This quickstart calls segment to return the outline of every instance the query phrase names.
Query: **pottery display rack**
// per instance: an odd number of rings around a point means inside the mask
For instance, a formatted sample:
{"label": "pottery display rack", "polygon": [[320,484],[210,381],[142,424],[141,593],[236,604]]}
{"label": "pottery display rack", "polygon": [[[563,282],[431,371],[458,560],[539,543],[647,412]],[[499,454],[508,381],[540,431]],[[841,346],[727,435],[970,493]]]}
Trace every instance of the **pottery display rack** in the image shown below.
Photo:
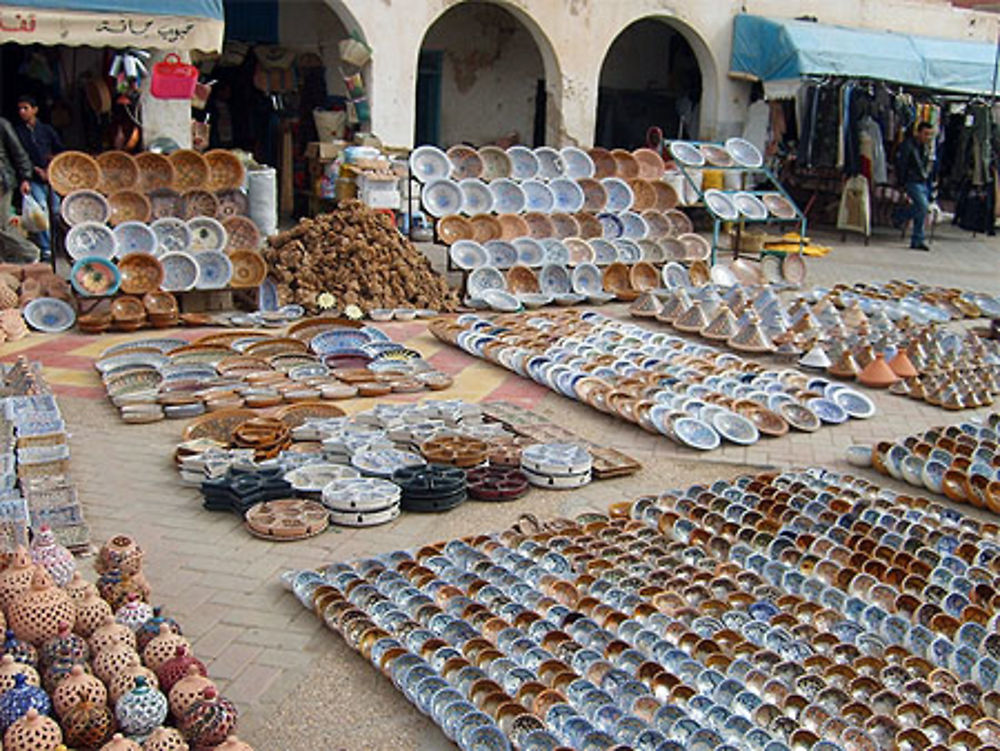
{"label": "pottery display rack", "polygon": [[[711,263],[715,265],[721,231],[723,224],[732,223],[736,225],[736,235],[733,248],[734,258],[739,256],[740,239],[744,228],[747,224],[799,224],[799,254],[803,252],[807,228],[807,218],[769,167],[764,165],[754,168],[739,166],[716,166],[707,164],[701,167],[686,166],[679,160],[675,160],[676,165],[688,183],[698,194],[698,203],[705,208],[713,220]],[[777,192],[794,208],[795,216],[786,219],[777,217],[770,214],[764,219],[752,219],[742,216],[737,220],[727,220],[716,215],[705,203],[703,188],[693,179],[692,172],[710,170],[726,173],[739,173],[741,185],[746,183],[747,176],[756,176],[765,178],[770,188],[765,190],[756,189],[743,191],[760,198],[765,194]],[[721,149],[725,146],[720,143],[689,141],[691,145],[697,147],[704,145],[716,147]],[[766,249],[760,252],[762,256],[768,253]],[[735,191],[724,190],[723,192],[730,193]]]}

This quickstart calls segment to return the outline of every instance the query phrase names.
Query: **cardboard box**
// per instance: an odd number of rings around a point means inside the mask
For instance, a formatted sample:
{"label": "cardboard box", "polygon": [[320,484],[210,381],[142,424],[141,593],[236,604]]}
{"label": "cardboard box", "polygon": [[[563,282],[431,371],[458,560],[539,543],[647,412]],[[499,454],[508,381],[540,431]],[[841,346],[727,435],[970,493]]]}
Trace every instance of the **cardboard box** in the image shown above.
{"label": "cardboard box", "polygon": [[331,161],[336,159],[346,144],[342,141],[335,141],[331,142],[310,142],[306,148],[305,155],[307,159],[317,161]]}

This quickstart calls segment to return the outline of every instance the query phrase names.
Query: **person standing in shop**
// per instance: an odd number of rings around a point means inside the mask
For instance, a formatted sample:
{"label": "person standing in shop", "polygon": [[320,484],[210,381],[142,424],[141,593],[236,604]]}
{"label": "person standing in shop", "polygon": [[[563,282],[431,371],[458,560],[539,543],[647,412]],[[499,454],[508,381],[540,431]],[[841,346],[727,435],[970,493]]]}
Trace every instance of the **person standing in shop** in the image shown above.
{"label": "person standing in shop", "polygon": [[14,190],[19,188],[23,195],[29,194],[31,189],[30,182],[33,172],[31,160],[17,136],[11,123],[0,116],[0,260],[17,263],[28,263],[38,260],[39,249],[9,224],[12,213],[12,199]]}
{"label": "person standing in shop", "polygon": [[910,248],[915,250],[930,251],[924,236],[925,221],[929,210],[932,189],[931,182],[931,164],[929,146],[934,136],[934,130],[931,123],[924,121],[919,123],[916,129],[900,146],[900,151],[897,157],[897,179],[912,203],[904,209],[898,207],[893,213],[893,223],[896,228],[903,229],[907,220],[913,220]]}
{"label": "person standing in shop", "polygon": [[[31,160],[33,167],[30,188],[31,196],[48,212],[50,195],[47,172],[47,168],[53,156],[64,150],[59,134],[51,125],[41,122],[38,118],[38,103],[32,95],[22,95],[18,100],[17,107],[21,121],[16,127],[17,134]],[[49,230],[36,235],[42,259],[47,261],[51,259],[51,238]],[[58,208],[56,194],[52,194],[54,210]]]}

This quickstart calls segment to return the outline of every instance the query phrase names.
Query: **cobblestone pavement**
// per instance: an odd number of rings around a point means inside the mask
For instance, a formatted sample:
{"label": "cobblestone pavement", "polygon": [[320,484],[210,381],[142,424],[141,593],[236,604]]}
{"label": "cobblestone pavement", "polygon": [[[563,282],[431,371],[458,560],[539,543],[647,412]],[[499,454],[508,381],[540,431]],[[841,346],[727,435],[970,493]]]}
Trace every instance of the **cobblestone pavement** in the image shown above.
{"label": "cobblestone pavement", "polygon": [[[875,419],[762,442],[749,448],[731,446],[703,456],[524,382],[517,391],[541,412],[593,440],[622,449],[645,463],[643,471],[631,477],[595,483],[577,492],[534,492],[521,502],[505,505],[469,503],[443,516],[405,515],[390,525],[369,530],[334,530],[306,542],[275,544],[249,537],[234,516],[201,510],[198,491],[180,486],[169,456],[183,426],[176,421],[136,427],[120,423],[109,403],[94,397],[97,376],[89,372],[60,400],[72,431],[72,467],[96,541],[122,530],[136,536],[147,550],[147,570],[158,601],[183,624],[197,654],[244,714],[240,734],[259,750],[300,751],[343,749],[453,749],[431,722],[420,715],[388,683],[279,586],[280,572],[507,526],[526,510],[544,516],[569,515],[648,492],[729,477],[751,468],[822,464],[844,470],[843,449],[854,442],[868,443],[959,419],[953,414],[884,393],[872,393],[880,412]],[[945,229],[931,253],[911,252],[895,237],[885,237],[867,247],[819,237],[836,245],[829,257],[809,260],[810,281],[822,284],[903,277],[1000,293],[1000,247],[992,239],[970,237]],[[497,382],[506,375],[455,350],[447,355],[459,373],[456,392],[475,399],[484,393],[481,381]],[[439,345],[426,332],[408,340],[424,351]]]}

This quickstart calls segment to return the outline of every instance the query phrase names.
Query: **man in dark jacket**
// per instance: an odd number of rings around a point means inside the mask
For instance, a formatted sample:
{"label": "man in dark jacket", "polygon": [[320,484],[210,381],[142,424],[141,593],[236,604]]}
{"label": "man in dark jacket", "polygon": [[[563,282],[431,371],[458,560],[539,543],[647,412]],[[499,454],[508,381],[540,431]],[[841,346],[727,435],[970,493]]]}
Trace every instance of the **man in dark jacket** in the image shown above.
{"label": "man in dark jacket", "polygon": [[19,189],[24,196],[30,193],[30,179],[33,173],[31,160],[21,144],[9,121],[0,116],[0,260],[18,263],[38,261],[39,249],[8,224],[12,213],[12,197],[14,189]]}
{"label": "man in dark jacket", "polygon": [[916,131],[900,145],[900,153],[897,158],[897,179],[904,189],[911,202],[908,208],[894,211],[893,221],[896,226],[902,228],[907,220],[913,219],[910,248],[925,251],[930,250],[925,241],[924,234],[924,227],[929,208],[931,195],[930,172],[931,167],[928,147],[933,138],[934,133],[932,124],[925,121],[918,124]]}
{"label": "man in dark jacket", "polygon": [[[49,208],[50,194],[48,187],[47,168],[53,156],[65,150],[57,132],[51,125],[41,122],[38,118],[38,104],[34,97],[23,94],[18,100],[18,113],[21,120],[15,127],[16,133],[32,161],[33,171],[31,182],[31,195],[47,212]],[[42,260],[51,259],[51,246],[50,233],[46,231],[38,234],[36,238],[41,251]],[[56,195],[51,193],[53,211],[59,209]]]}

